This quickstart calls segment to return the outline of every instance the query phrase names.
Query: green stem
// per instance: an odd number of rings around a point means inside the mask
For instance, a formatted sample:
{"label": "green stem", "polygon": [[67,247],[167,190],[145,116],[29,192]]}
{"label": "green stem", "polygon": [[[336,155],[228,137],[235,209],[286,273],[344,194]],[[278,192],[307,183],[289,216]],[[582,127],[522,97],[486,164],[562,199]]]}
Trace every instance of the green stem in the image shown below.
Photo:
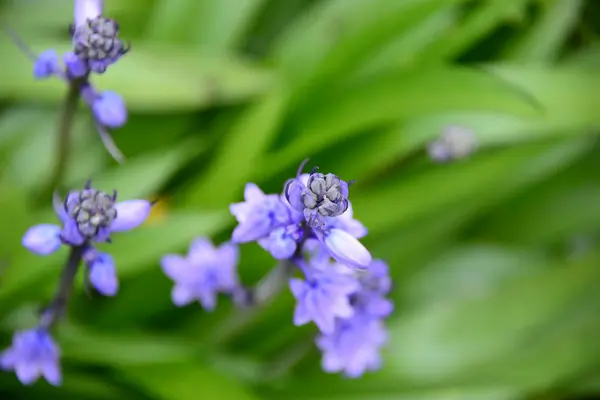
{"label": "green stem", "polygon": [[250,305],[241,309],[236,310],[223,319],[222,323],[212,328],[209,342],[223,344],[240,333],[251,324],[260,313],[287,285],[287,281],[294,273],[296,266],[291,260],[282,260],[260,281],[252,291],[252,301]]}
{"label": "green stem", "polygon": [[73,289],[73,283],[81,263],[85,246],[79,246],[71,247],[69,256],[61,275],[57,291],[50,305],[43,314],[39,325],[45,329],[49,329],[66,313],[67,305]]}
{"label": "green stem", "polygon": [[61,183],[64,176],[70,154],[71,146],[71,134],[73,127],[78,104],[80,97],[80,92],[81,80],[70,80],[67,93],[64,99],[59,122],[55,157],[53,170],[50,182],[50,190],[54,191]]}

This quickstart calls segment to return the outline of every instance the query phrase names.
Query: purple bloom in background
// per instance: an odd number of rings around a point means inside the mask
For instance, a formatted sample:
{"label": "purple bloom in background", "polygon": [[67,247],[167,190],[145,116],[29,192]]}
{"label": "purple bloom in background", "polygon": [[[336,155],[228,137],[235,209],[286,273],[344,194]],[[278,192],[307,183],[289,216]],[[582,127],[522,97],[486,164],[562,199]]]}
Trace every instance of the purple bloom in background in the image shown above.
{"label": "purple bloom in background", "polygon": [[174,281],[175,285],[172,291],[172,301],[178,306],[184,306],[197,299],[206,310],[212,310],[216,307],[217,293],[232,293],[238,286],[237,268],[238,260],[238,247],[231,243],[225,243],[218,247],[214,247],[210,240],[206,238],[198,238],[192,242],[187,257],[171,254],[164,256],[161,261],[162,269],[167,276]]}
{"label": "purple bloom in background", "polygon": [[311,271],[307,280],[292,278],[290,282],[290,288],[297,301],[294,317],[294,325],[303,325],[311,321],[315,323],[323,333],[333,333],[337,318],[347,319],[353,315],[354,311],[350,303],[350,295],[359,290],[359,284],[354,278],[338,273],[333,269],[327,269],[323,271]]}
{"label": "purple bloom in background", "polygon": [[245,202],[232,204],[230,208],[231,213],[235,216],[239,224],[232,233],[232,241],[236,243],[243,243],[257,240],[266,237],[274,230],[280,227],[284,227],[293,223],[291,213],[288,207],[282,200],[280,195],[265,195],[259,187],[252,183],[248,183],[245,188],[244,194]]}
{"label": "purple bloom in background", "polygon": [[14,371],[21,382],[26,385],[32,384],[42,377],[51,384],[55,386],[60,385],[62,380],[60,366],[59,362],[60,354],[59,348],[46,330],[42,329],[27,330],[29,331],[16,332],[13,337],[12,346],[0,354],[0,367],[7,371]]}
{"label": "purple bloom in background", "polygon": [[319,336],[316,341],[318,347],[323,353],[322,365],[324,370],[331,373],[343,372],[347,377],[356,378],[362,376],[365,372],[379,369],[381,365],[380,349],[387,341],[387,333],[381,320],[365,318],[361,316],[340,321],[332,334]]}

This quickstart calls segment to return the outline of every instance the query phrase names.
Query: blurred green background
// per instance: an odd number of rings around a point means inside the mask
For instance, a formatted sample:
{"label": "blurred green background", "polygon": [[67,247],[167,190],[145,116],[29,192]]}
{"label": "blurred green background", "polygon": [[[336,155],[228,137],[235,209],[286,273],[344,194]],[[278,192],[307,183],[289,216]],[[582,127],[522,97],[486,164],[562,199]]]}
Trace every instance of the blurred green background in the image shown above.
{"label": "blurred green background", "polygon": [[[113,136],[129,162],[119,167],[105,152],[83,105],[74,130],[74,151],[62,189],[81,187],[89,176],[102,190],[118,189],[122,200],[141,196],[161,199],[150,221],[136,231],[116,237],[110,248],[117,261],[122,290],[116,298],[86,297],[80,283],[68,319],[55,334],[63,350],[64,384],[59,390],[42,381],[26,389],[9,373],[0,373],[0,396],[7,399],[273,399],[476,400],[584,398],[600,391],[600,149],[596,140],[600,118],[600,2],[588,0],[107,0],[107,15],[120,21],[122,37],[131,40],[134,50],[93,82],[125,96],[131,120]],[[278,192],[305,156],[323,169],[357,181],[350,194],[356,216],[371,230],[364,242],[376,257],[389,261],[395,281],[396,312],[389,322],[390,340],[382,370],[355,381],[323,373],[312,341],[316,328],[292,326],[293,299],[287,290],[262,309],[240,313],[225,298],[211,315],[196,305],[178,309],[170,303],[171,282],[162,274],[157,261],[165,252],[184,252],[193,236],[207,235],[224,242],[235,225],[227,204],[241,199],[245,182],[257,182],[265,191]],[[67,87],[57,80],[34,81],[30,62],[4,34],[0,39],[0,323],[0,346],[8,346],[13,329],[32,327],[37,310],[51,298],[66,251],[45,258],[32,255],[20,246],[20,238],[30,224],[55,221],[48,198],[41,189],[50,178],[59,108]],[[68,26],[72,19],[72,0],[4,0],[0,13],[35,51],[69,48]],[[440,166],[429,160],[423,148],[449,124],[473,129],[481,150],[468,159]],[[253,244],[242,247],[241,275],[246,283],[255,282],[274,265],[268,254]]]}

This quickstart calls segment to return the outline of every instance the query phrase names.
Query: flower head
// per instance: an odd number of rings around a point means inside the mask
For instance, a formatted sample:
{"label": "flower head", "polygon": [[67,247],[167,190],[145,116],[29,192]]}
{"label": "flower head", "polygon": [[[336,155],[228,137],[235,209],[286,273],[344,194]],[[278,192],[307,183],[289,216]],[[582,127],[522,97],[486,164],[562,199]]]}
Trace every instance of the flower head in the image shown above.
{"label": "flower head", "polygon": [[327,372],[333,373],[342,372],[348,377],[355,378],[362,376],[367,371],[380,369],[381,364],[380,349],[387,341],[387,334],[381,320],[367,319],[360,317],[339,321],[333,333],[319,336],[316,341],[318,347],[323,352],[322,367]]}
{"label": "flower head", "polygon": [[280,227],[284,227],[293,223],[292,217],[289,208],[282,200],[280,195],[265,195],[259,187],[252,183],[248,183],[245,188],[244,194],[245,202],[232,204],[230,208],[231,213],[235,216],[239,224],[235,229],[232,235],[232,241],[236,243],[243,243],[257,240],[267,236],[274,230]]}
{"label": "flower head", "polygon": [[192,242],[187,257],[171,254],[164,256],[161,261],[162,269],[167,276],[174,281],[175,285],[172,291],[172,301],[179,306],[184,306],[197,299],[205,309],[210,310],[215,309],[218,293],[232,293],[238,286],[237,270],[238,256],[238,248],[233,244],[227,243],[215,248],[208,238],[198,238]]}
{"label": "flower head", "polygon": [[92,18],[88,18],[82,23],[76,26],[73,33],[74,54],[84,63],[85,63],[90,71],[101,74],[106,71],[108,66],[115,63],[125,54],[129,51],[130,46],[125,44],[118,36],[119,32],[119,25],[113,20],[99,15]]}
{"label": "flower head", "polygon": [[26,385],[33,384],[41,376],[45,378],[50,384],[57,386],[61,384],[61,374],[59,362],[60,354],[59,348],[46,330],[42,329],[34,329],[15,333],[13,337],[12,346],[0,355],[0,367],[5,370],[14,371],[21,382]]}
{"label": "flower head", "polygon": [[36,225],[27,231],[22,240],[22,244],[32,252],[42,255],[47,255],[57,250],[62,243],[72,246],[79,246],[91,242],[109,242],[111,233],[124,231],[132,229],[143,223],[149,215],[152,204],[146,200],[130,200],[116,203],[117,194],[115,190],[111,195],[93,188],[89,181],[83,190],[70,192],[63,203],[56,193],[53,198],[54,209],[62,223],[62,228],[56,225],[48,224]]}
{"label": "flower head", "polygon": [[337,318],[350,318],[354,312],[350,303],[350,296],[360,288],[358,282],[350,276],[339,274],[333,267],[322,271],[313,270],[309,272],[306,280],[294,278],[290,279],[290,288],[297,302],[294,317],[294,325],[303,325],[311,321],[315,323],[323,333],[333,333]]}
{"label": "flower head", "polygon": [[443,131],[440,137],[429,144],[428,149],[429,156],[435,161],[440,162],[446,162],[458,159],[462,159],[467,157],[475,151],[478,147],[477,138],[472,130],[459,126],[448,126]]}
{"label": "flower head", "polygon": [[305,161],[300,167],[296,178],[288,181],[285,186],[284,191],[285,198],[295,210],[302,212],[307,222],[310,227],[322,227],[325,223],[325,217],[336,217],[342,215],[348,208],[348,195],[349,193],[348,184],[336,175],[330,173],[324,174],[313,171],[307,176],[300,173],[305,163]]}

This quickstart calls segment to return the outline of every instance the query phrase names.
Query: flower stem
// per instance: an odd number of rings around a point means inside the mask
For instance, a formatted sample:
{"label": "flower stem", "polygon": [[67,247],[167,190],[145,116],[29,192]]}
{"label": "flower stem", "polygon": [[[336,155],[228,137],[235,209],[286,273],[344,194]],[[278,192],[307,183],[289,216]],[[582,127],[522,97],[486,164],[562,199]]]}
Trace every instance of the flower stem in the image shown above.
{"label": "flower stem", "polygon": [[50,182],[50,189],[55,190],[60,184],[64,176],[70,154],[71,144],[71,131],[72,131],[78,103],[80,96],[80,92],[81,80],[75,79],[69,80],[68,90],[64,99],[59,122],[56,146],[56,154],[54,162],[54,166]]}
{"label": "flower stem", "polygon": [[295,270],[296,266],[291,260],[281,260],[276,265],[254,288],[250,289],[247,297],[248,301],[246,304],[240,304],[242,308],[233,312],[224,319],[222,323],[212,329],[211,336],[211,342],[222,344],[243,331],[260,313],[269,302],[286,287],[287,281],[292,275]]}
{"label": "flower stem", "polygon": [[43,314],[40,320],[40,328],[49,329],[65,314],[67,307],[73,288],[73,283],[83,257],[84,246],[75,246],[70,248],[70,253],[61,275],[57,291],[52,301]]}

